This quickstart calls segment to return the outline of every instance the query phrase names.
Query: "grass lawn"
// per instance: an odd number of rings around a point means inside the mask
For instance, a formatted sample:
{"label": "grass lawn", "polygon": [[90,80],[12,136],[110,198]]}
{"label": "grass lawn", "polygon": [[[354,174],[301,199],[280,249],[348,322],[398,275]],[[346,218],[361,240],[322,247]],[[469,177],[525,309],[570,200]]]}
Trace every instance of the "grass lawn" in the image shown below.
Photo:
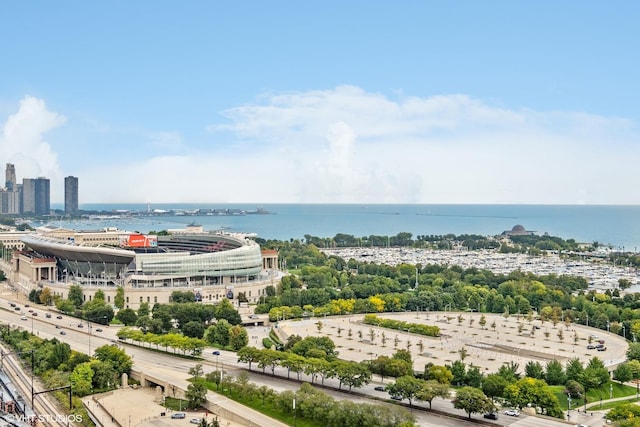
{"label": "grass lawn", "polygon": [[165,407],[167,407],[175,411],[181,411],[186,409],[188,401],[186,400],[169,397],[165,397]]}
{"label": "grass lawn", "polygon": [[600,404],[599,402],[591,405],[588,405],[587,409],[590,410],[607,410],[612,409],[622,404],[632,403],[639,402],[640,400],[635,397],[633,397],[633,398],[625,400],[616,401]]}
{"label": "grass lawn", "polygon": [[[601,400],[606,400],[610,398],[610,393],[612,390],[613,398],[628,397],[635,396],[636,392],[636,388],[631,386],[621,385],[615,382],[610,382],[612,386],[610,390],[609,385],[606,385],[597,389],[592,389],[587,392],[587,407],[592,404]],[[559,401],[561,408],[566,410],[568,406],[567,396],[564,392],[565,388],[564,386],[551,386]],[[584,407],[584,399],[572,399],[572,408],[576,408],[576,406],[580,406]],[[597,408],[593,407],[594,411]]]}
{"label": "grass lawn", "polygon": [[299,416],[294,419],[294,414],[285,413],[273,407],[273,405],[266,399],[263,406],[262,399],[258,397],[254,399],[249,399],[245,396],[226,393],[220,393],[217,389],[215,384],[211,383],[206,383],[208,389],[214,392],[219,393],[235,401],[253,409],[263,414],[280,421],[291,426],[308,427],[324,427],[321,423],[306,419],[301,419]]}

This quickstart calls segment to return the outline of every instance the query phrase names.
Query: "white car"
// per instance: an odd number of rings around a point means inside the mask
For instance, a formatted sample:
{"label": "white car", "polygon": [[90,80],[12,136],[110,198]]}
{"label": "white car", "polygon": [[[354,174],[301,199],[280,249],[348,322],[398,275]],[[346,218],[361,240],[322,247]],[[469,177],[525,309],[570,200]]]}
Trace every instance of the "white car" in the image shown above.
{"label": "white car", "polygon": [[518,410],[510,409],[504,412],[505,415],[517,417],[521,414],[520,413]]}

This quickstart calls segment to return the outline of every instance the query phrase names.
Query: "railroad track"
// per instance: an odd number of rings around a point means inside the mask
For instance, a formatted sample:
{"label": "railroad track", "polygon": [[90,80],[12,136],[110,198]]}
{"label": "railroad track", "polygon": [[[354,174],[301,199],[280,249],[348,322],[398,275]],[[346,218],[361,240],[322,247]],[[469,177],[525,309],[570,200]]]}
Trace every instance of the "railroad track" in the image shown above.
{"label": "railroad track", "polygon": [[[53,402],[48,398],[46,394],[34,396],[33,412],[34,410],[38,421],[37,425],[49,426],[52,427],[57,426],[64,427],[70,425],[61,417],[55,415],[61,415],[65,413],[59,409],[57,402]],[[31,405],[32,377],[25,373],[20,363],[16,361],[13,355],[6,355],[3,360],[5,373],[10,376],[14,384],[20,391],[29,405]]]}

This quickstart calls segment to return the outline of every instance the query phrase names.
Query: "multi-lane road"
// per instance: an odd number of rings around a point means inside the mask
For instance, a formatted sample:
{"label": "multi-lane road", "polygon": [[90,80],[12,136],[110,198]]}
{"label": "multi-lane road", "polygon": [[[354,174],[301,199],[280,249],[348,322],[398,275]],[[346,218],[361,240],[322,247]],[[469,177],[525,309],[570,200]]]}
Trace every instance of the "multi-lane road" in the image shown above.
{"label": "multi-lane road", "polygon": [[[88,323],[53,311],[48,311],[41,306],[32,304],[27,308],[24,301],[8,300],[4,294],[0,299],[0,322],[29,331],[41,337],[50,339],[54,337],[69,344],[73,349],[89,354],[98,347],[104,345],[119,344],[134,360],[134,369],[151,374],[182,388],[187,388],[188,370],[198,363],[202,363],[205,373],[219,368],[231,373],[248,366],[238,363],[236,353],[222,350],[219,355],[212,354],[212,348],[204,352],[202,361],[193,361],[163,353],[149,351],[139,347],[122,343],[116,338],[117,328]],[[378,382],[373,382],[367,386],[357,389],[357,393],[351,394],[329,389],[324,390],[336,399],[346,399],[371,403],[382,403],[389,397],[386,393],[374,390],[375,386],[382,385]],[[276,390],[296,390],[300,384],[286,379],[286,369],[277,367],[275,377],[257,372],[255,366],[250,374],[250,380],[260,385],[264,384]],[[517,418],[501,414],[496,424],[517,427],[566,427],[567,423],[523,415]],[[468,422],[457,418],[448,418],[418,409],[413,411],[420,426],[439,426],[462,427],[468,425]],[[434,399],[432,409],[464,417],[465,412],[454,409],[449,399]],[[337,388],[337,382],[328,378],[324,384]],[[10,301],[15,303],[21,310],[16,310],[10,306]],[[473,419],[482,419],[482,414],[474,414]],[[581,421],[575,413],[575,424]],[[32,310],[38,315],[34,315],[27,310]]]}

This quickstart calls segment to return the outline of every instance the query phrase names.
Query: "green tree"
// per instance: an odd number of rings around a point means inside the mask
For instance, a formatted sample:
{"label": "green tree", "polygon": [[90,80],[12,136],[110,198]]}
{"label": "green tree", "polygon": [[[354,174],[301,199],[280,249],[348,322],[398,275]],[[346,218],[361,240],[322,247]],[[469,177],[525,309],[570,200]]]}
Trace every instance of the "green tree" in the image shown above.
{"label": "green tree", "polygon": [[114,298],[114,306],[119,309],[120,309],[124,308],[125,304],[124,286],[118,286],[116,290],[116,294]]}
{"label": "green tree", "polygon": [[566,376],[561,363],[556,360],[552,360],[547,363],[545,377],[547,384],[552,385],[563,385],[566,381]]}
{"label": "green tree", "polygon": [[115,370],[110,362],[103,362],[99,360],[91,360],[91,366],[94,373],[92,380],[92,385],[94,390],[108,390],[117,384],[117,380],[118,376]]}
{"label": "green tree", "polygon": [[39,298],[40,302],[45,305],[48,306],[52,304],[53,302],[53,294],[50,288],[48,287],[44,287],[41,292]]}
{"label": "green tree", "polygon": [[471,419],[471,415],[474,413],[478,413],[489,412],[493,410],[494,406],[493,402],[480,390],[472,387],[465,386],[461,388],[456,392],[456,396],[453,402],[455,408],[464,410],[468,415],[468,419]]}
{"label": "green tree", "polygon": [[182,331],[185,336],[195,338],[202,338],[204,335],[204,325],[199,321],[189,321],[182,327]]}
{"label": "green tree", "polygon": [[422,388],[425,381],[416,378],[410,375],[408,375],[397,378],[395,382],[386,386],[386,390],[393,396],[399,396],[409,401],[410,408],[411,410],[413,401]]}
{"label": "green tree", "polygon": [[70,375],[69,379],[71,383],[72,389],[75,394],[79,396],[85,396],[92,393],[93,389],[92,386],[93,382],[92,381],[94,373],[91,367],[91,362],[88,362],[77,365]]}
{"label": "green tree", "polygon": [[567,362],[565,370],[566,374],[566,379],[569,380],[579,381],[583,374],[584,368],[582,362],[577,358],[572,358]]}
{"label": "green tree", "polygon": [[536,361],[529,361],[525,366],[525,376],[532,378],[540,379],[544,379],[545,377],[544,367],[540,363]]}
{"label": "green tree", "polygon": [[425,376],[427,380],[434,380],[439,383],[447,385],[451,384],[453,379],[453,375],[451,371],[447,367],[439,365],[430,365],[426,370]]}
{"label": "green tree", "polygon": [[170,296],[170,302],[179,303],[191,303],[195,302],[195,295],[193,292],[185,291],[173,291],[171,295]]}
{"label": "green tree", "polygon": [[239,325],[235,325],[230,328],[229,333],[229,344],[234,351],[238,351],[243,347],[247,345],[249,340],[247,330],[243,327]]}
{"label": "green tree", "polygon": [[450,396],[450,389],[448,384],[440,383],[436,381],[431,380],[429,381],[423,381],[422,386],[415,396],[416,400],[424,401],[429,403],[429,409],[433,408],[432,407],[432,401],[435,397],[439,397],[445,399]]}
{"label": "green tree", "polygon": [[583,396],[584,396],[584,387],[577,381],[572,380],[568,380],[566,384],[565,385],[565,394],[569,394],[569,396],[573,399],[577,399]]}
{"label": "green tree", "polygon": [[207,329],[207,333],[206,337],[207,341],[213,344],[217,344],[223,347],[229,345],[230,331],[231,326],[227,320],[221,318],[216,324],[211,326]]}
{"label": "green tree", "polygon": [[116,318],[125,325],[128,326],[135,325],[137,321],[137,315],[136,313],[133,309],[127,308],[121,310],[117,312]]}
{"label": "green tree", "polygon": [[69,287],[68,300],[70,300],[76,308],[80,308],[83,304],[84,303],[83,296],[82,288],[78,285],[74,284]]}
{"label": "green tree", "polygon": [[505,390],[505,399],[518,407],[526,407],[529,403],[541,408],[545,414],[555,417],[562,416],[562,412],[557,398],[553,390],[542,380],[525,377],[512,384],[508,385]]}
{"label": "green tree", "polygon": [[627,350],[626,354],[628,360],[640,360],[640,342],[635,342],[637,343],[630,343]]}
{"label": "green tree", "polygon": [[248,363],[250,371],[253,363],[257,362],[259,359],[260,350],[254,347],[244,346],[246,347],[241,348],[237,353],[238,358],[238,362],[244,363]]}
{"label": "green tree", "polygon": [[216,307],[215,312],[215,316],[218,320],[223,319],[227,320],[231,325],[241,325],[242,321],[241,317],[238,311],[236,310],[228,299],[224,298]]}
{"label": "green tree", "polygon": [[509,382],[514,382],[522,378],[519,372],[519,364],[512,361],[512,362],[501,365],[497,373],[499,375],[506,379]]}
{"label": "green tree", "polygon": [[613,377],[617,382],[618,380],[622,386],[622,383],[630,381],[633,377],[633,372],[631,368],[628,363],[622,363],[613,371]]}
{"label": "green tree", "polygon": [[197,380],[188,385],[186,393],[187,403],[188,407],[192,409],[198,409],[205,403],[207,390],[206,386],[202,380]]}
{"label": "green tree", "polygon": [[124,350],[117,346],[113,345],[104,345],[96,348],[94,355],[98,360],[110,363],[113,367],[119,377],[123,373],[130,373],[133,363],[131,357]]}
{"label": "green tree", "polygon": [[497,374],[490,374],[485,377],[482,383],[482,390],[485,394],[493,400],[497,397],[501,397],[504,396],[505,389],[510,383],[503,377]]}
{"label": "green tree", "polygon": [[137,312],[138,317],[148,317],[150,312],[149,303],[147,302],[141,302]]}

